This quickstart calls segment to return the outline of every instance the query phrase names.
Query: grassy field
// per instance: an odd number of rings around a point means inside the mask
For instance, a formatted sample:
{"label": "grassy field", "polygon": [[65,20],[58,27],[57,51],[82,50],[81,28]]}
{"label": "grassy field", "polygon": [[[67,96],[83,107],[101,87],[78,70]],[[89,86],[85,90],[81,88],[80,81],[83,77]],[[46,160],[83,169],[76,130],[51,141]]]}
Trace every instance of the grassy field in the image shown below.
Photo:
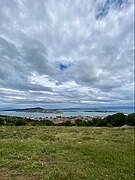
{"label": "grassy field", "polygon": [[73,180],[96,180],[94,179],[103,180],[130,180],[134,179],[134,128],[126,126],[122,127],[109,128],[97,127],[62,127],[30,126],[22,126],[18,127],[14,126],[0,126],[0,179],[3,180]]}

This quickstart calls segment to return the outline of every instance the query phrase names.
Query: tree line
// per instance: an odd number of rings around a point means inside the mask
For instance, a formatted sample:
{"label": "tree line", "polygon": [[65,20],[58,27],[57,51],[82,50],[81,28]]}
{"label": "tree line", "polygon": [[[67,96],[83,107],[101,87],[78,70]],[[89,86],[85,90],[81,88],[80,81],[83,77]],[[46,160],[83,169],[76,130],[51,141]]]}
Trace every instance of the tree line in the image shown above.
{"label": "tree line", "polygon": [[64,122],[56,124],[53,121],[49,120],[34,120],[29,118],[29,119],[18,117],[0,116],[0,125],[21,126],[27,125],[38,126],[88,126],[105,127],[109,127],[122,126],[126,124],[126,125],[135,126],[135,113],[130,114],[126,115],[125,115],[122,113],[115,113],[117,114],[109,115],[106,117],[102,118],[98,117],[99,118],[94,118],[91,120],[84,120],[78,119],[74,121],[76,122],[70,122],[72,121],[68,120]]}

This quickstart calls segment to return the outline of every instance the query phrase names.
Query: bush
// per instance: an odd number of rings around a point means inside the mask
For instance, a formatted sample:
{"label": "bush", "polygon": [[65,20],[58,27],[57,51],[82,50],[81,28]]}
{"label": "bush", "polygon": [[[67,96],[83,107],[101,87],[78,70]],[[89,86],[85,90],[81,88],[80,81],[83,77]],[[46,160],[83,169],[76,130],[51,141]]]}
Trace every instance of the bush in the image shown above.
{"label": "bush", "polygon": [[67,121],[62,123],[64,124],[62,125],[68,126],[72,126],[72,125],[71,121]]}
{"label": "bush", "polygon": [[110,124],[111,124],[112,119],[112,115],[109,115],[103,119],[106,119],[107,123]]}
{"label": "bush", "polygon": [[48,120],[41,120],[45,123],[42,124],[48,126],[53,126],[54,124],[52,121]]}
{"label": "bush", "polygon": [[55,124],[51,121],[49,120],[33,120],[32,123],[32,125],[36,126],[34,125],[47,126],[51,126]]}
{"label": "bush", "polygon": [[96,126],[100,127],[107,126],[107,122],[106,119],[98,119],[95,125]]}
{"label": "bush", "polygon": [[125,115],[122,113],[117,113],[113,115],[112,116],[111,124],[114,126],[123,126],[125,123]]}
{"label": "bush", "polygon": [[87,120],[89,121],[86,121],[86,126],[93,126],[93,122],[91,120]]}
{"label": "bush", "polygon": [[93,118],[92,121],[93,125],[96,126],[97,122],[99,119],[100,118]]}
{"label": "bush", "polygon": [[105,125],[108,127],[113,127],[112,124],[108,123]]}
{"label": "bush", "polygon": [[26,125],[26,123],[27,123],[25,119],[16,119],[14,122],[15,125],[18,126]]}
{"label": "bush", "polygon": [[5,119],[6,125],[14,125],[15,119],[14,117],[6,117]]}
{"label": "bush", "polygon": [[125,119],[125,123],[128,125],[135,126],[135,113],[131,113],[133,114],[128,114]]}
{"label": "bush", "polygon": [[4,125],[5,123],[4,119],[0,118],[0,125]]}
{"label": "bush", "polygon": [[76,121],[75,119],[75,124],[78,126],[85,126],[86,125],[86,121],[82,121],[84,120],[77,119]]}

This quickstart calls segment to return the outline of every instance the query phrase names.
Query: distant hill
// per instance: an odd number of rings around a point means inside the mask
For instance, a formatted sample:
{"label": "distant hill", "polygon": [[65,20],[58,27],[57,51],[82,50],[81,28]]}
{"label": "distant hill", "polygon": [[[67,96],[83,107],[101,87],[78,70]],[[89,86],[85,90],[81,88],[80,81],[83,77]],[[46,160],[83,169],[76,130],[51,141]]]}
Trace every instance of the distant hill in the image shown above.
{"label": "distant hill", "polygon": [[124,112],[128,111],[127,112],[131,111],[131,112],[135,110],[135,108],[132,106],[110,106],[106,107],[100,106],[102,107],[92,107],[94,108],[90,107],[92,108],[88,107],[82,107],[78,108],[78,107],[61,108],[47,109],[40,107],[24,108],[20,109],[22,108],[11,108],[13,107],[0,108],[0,110],[5,111],[11,111],[26,112],[36,112],[51,113],[59,113],[65,111],[71,111],[69,112],[74,111],[93,111],[91,112],[96,111],[100,112],[103,111],[119,111]]}
{"label": "distant hill", "polygon": [[21,109],[17,109],[3,110],[6,111],[10,111],[23,112],[34,112],[47,113],[62,113],[60,111],[51,109],[44,109],[40,107],[36,107],[34,108],[27,108]]}
{"label": "distant hill", "polygon": [[22,109],[18,108],[20,109],[16,109],[10,108],[12,109],[4,109],[6,110],[2,109],[5,111],[25,111],[38,110],[44,110],[44,109],[40,107],[36,107],[34,108],[24,108]]}

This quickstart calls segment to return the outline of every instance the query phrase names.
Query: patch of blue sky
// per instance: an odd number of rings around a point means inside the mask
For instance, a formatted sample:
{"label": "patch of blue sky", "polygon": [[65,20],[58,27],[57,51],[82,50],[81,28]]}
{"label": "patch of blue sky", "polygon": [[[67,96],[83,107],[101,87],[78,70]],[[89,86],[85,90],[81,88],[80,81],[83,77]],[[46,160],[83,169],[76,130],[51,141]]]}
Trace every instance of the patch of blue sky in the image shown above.
{"label": "patch of blue sky", "polygon": [[66,70],[69,66],[70,65],[63,64],[59,64],[59,69],[62,71]]}
{"label": "patch of blue sky", "polygon": [[96,15],[96,19],[98,19],[102,18],[107,15],[109,10],[112,8],[120,8],[129,1],[127,0],[106,0],[104,4],[100,5],[97,9]]}

